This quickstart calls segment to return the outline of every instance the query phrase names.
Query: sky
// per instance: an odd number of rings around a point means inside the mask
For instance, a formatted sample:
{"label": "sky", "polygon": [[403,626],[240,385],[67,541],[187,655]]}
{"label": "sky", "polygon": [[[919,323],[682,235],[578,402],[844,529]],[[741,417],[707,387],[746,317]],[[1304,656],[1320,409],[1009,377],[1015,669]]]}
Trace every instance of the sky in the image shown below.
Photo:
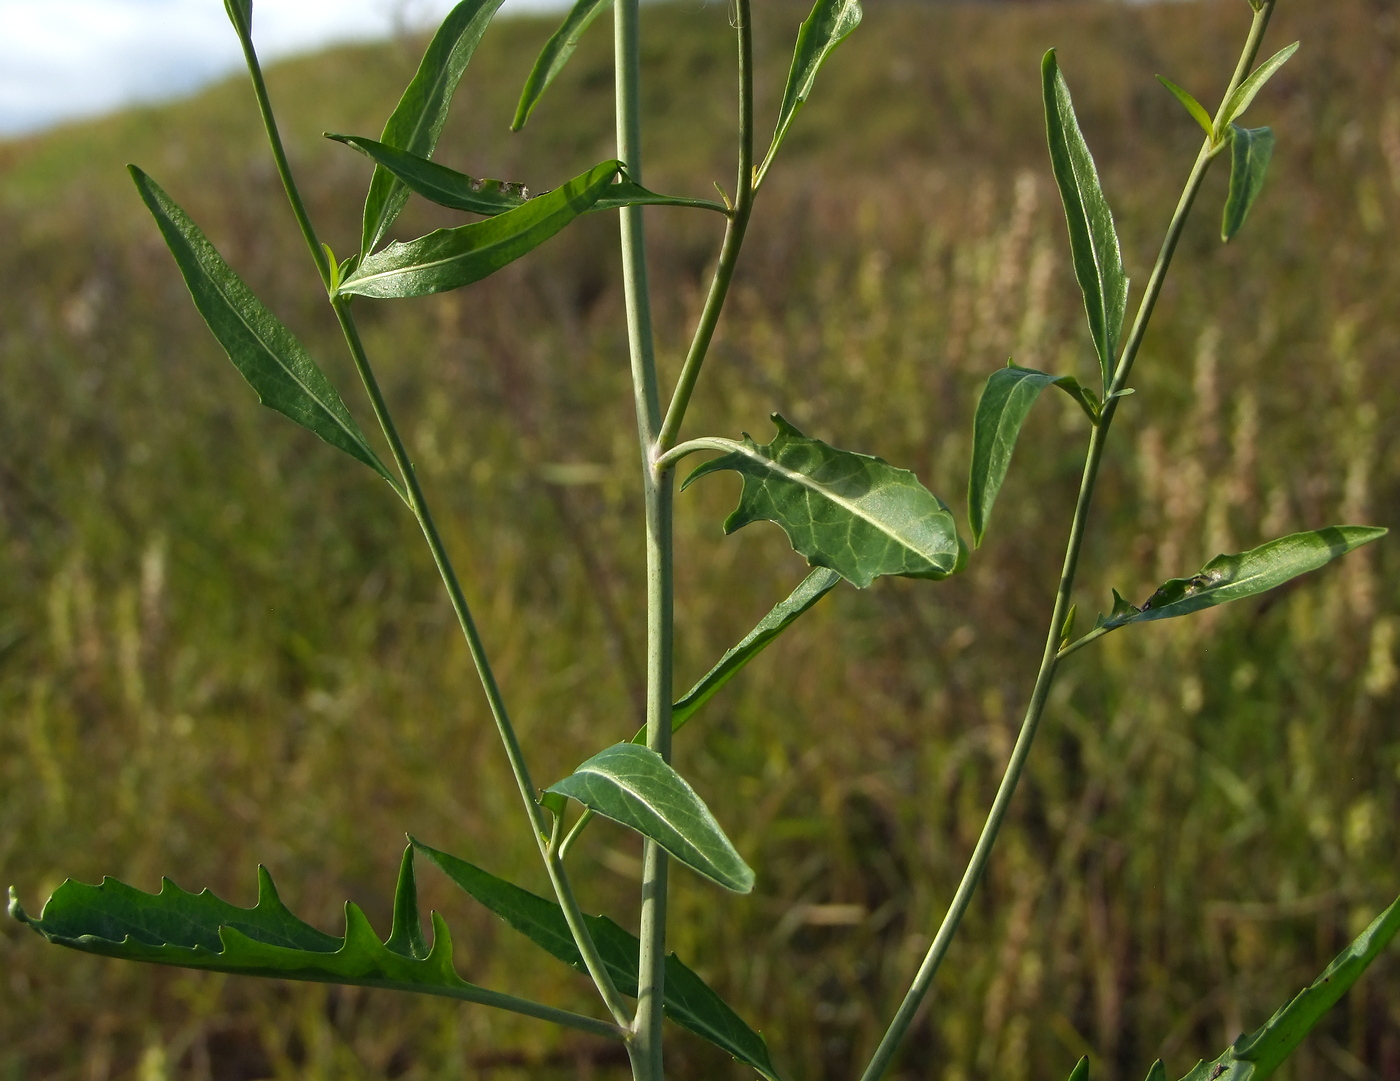
{"label": "sky", "polygon": [[[129,103],[158,101],[186,94],[210,81],[241,67],[241,57],[221,0],[0,0],[0,137],[39,130],[63,120],[100,114]],[[407,28],[429,28],[452,6],[452,0],[255,0],[254,38],[263,59],[316,49],[331,42],[383,37]],[[507,0],[504,11],[560,7],[560,0]]]}

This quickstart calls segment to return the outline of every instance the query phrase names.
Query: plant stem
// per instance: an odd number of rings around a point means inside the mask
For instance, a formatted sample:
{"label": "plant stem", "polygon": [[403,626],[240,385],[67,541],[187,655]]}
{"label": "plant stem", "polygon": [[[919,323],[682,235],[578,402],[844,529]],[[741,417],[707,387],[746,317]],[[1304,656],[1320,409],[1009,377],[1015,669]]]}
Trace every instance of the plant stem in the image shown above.
{"label": "plant stem", "polygon": [[[629,348],[642,465],[646,539],[647,623],[647,745],[669,762],[671,741],[673,581],[672,523],[673,473],[652,469],[652,450],[661,422],[648,284],[642,207],[633,205],[620,208],[622,264]],[[661,1081],[666,913],[668,856],[653,840],[643,842],[638,1001],[628,1053],[636,1081]],[[616,0],[614,10],[617,155],[634,183],[644,184],[641,164],[639,0]]]}
{"label": "plant stem", "polygon": [[[417,475],[375,377],[350,309],[350,298],[331,296],[331,304],[375,414],[404,482],[399,492],[412,511],[426,539],[467,644],[503,744],[534,835],[559,902],[587,968],[617,1025],[626,1030],[631,1022],[630,1013],[615,986],[588,931],[557,852],[551,850],[549,832],[541,807],[535,802],[534,789],[523,753],[460,583],[424,497]],[[280,177],[299,226],[325,287],[331,288],[331,266],[324,249],[320,245],[286,157],[256,52],[246,25],[230,11],[231,18],[238,33],[265,128]]]}
{"label": "plant stem", "polygon": [[[1197,157],[1171,221],[1115,372],[1100,420],[1091,435],[1068,543],[1040,667],[1017,740],[980,836],[948,910],[906,996],[862,1076],[862,1081],[878,1081],[891,1063],[937,973],[983,873],[1026,764],[1056,674],[1062,629],[1068,610],[1099,469],[1111,424],[1121,398],[1111,396],[1123,388],[1139,350],[1189,213],[1214,155],[1209,139]],[[1256,14],[1240,61],[1223,100],[1227,100],[1251,70],[1276,0],[1268,0]]]}
{"label": "plant stem", "polygon": [[374,375],[346,297],[333,298],[332,305],[373,408],[405,484],[407,500],[423,532],[465,638],[505,750],[530,824],[557,898],[589,972],[614,1019],[622,1026],[630,1024],[630,1015],[593,942],[558,855],[550,845],[551,829],[534,795],[535,791],[520,744],[460,583],[427,504],[413,466]]}
{"label": "plant stem", "polygon": [[739,146],[737,188],[733,211],[729,219],[716,268],[702,313],[655,445],[655,454],[662,455],[674,445],[730,287],[754,203],[753,136],[753,66],[750,0],[737,0],[735,26],[738,42],[739,106]]}

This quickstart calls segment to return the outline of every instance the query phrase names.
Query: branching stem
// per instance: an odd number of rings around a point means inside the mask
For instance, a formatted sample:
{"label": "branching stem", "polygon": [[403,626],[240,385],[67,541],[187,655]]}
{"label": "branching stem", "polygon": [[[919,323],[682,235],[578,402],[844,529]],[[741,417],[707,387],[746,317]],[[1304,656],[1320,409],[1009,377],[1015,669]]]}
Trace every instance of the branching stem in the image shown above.
{"label": "branching stem", "polygon": [[[861,1081],[878,1081],[886,1072],[929,990],[981,878],[1023,772],[1056,674],[1061,634],[1068,609],[1106,440],[1125,384],[1141,345],[1189,213],[1213,158],[1211,141],[1207,139],[1195,162],[1168,229],[1113,377],[1099,424],[1092,431],[1046,644],[1024,720],[985,824],[947,912],[905,998],[862,1075]],[[1227,100],[1252,69],[1276,1],[1265,0],[1256,12],[1241,59],[1222,100]]]}
{"label": "branching stem", "polygon": [[[414,468],[369,361],[350,308],[350,298],[332,295],[331,303],[360,378],[403,481],[401,493],[420,525],[463,633],[509,761],[532,830],[558,900],[586,966],[617,1025],[625,1030],[631,1025],[630,1012],[614,984],[589,933],[558,854],[550,844],[550,829],[538,802],[524,756],[484,646],[454,568],[428,506]],[[330,261],[319,242],[287,159],[261,70],[247,27],[235,16],[234,20],[277,168],[299,226],[327,290],[331,288]]]}

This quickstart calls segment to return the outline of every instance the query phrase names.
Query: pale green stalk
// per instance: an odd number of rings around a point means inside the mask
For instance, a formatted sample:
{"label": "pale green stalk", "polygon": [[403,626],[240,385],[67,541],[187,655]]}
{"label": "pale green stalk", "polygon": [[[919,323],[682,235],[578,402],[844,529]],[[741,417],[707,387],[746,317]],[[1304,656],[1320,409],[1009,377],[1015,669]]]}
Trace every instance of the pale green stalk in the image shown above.
{"label": "pale green stalk", "polygon": [[[350,299],[332,296],[331,303],[354,362],[404,484],[403,495],[422,530],[466,640],[554,891],[588,970],[618,1027],[626,1031],[631,1022],[630,1012],[614,984],[589,933],[558,854],[549,843],[550,827],[539,804],[524,756],[484,646],[454,568],[429,509],[414,468],[375,377],[350,309]],[[258,104],[279,173],[301,231],[326,287],[330,290],[332,273],[329,259],[318,239],[286,157],[258,59],[244,27],[239,34]],[[598,1021],[613,1033],[616,1028]]]}
{"label": "pale green stalk", "polygon": [[[673,473],[652,468],[652,450],[661,422],[648,284],[642,206],[627,206],[620,210],[622,265],[629,348],[642,466],[646,541],[647,625],[647,746],[669,762],[671,743],[673,608],[673,549],[672,545]],[[662,1081],[662,1037],[668,856],[654,841],[644,838],[637,1009],[628,1050],[635,1081]],[[616,0],[614,7],[615,49],[615,92],[617,155],[633,182],[643,183],[641,153],[639,23],[639,0]]]}
{"label": "pale green stalk", "polygon": [[[1056,674],[1059,649],[1107,435],[1127,379],[1137,355],[1189,213],[1214,155],[1214,146],[1208,138],[1197,157],[1170,224],[1110,386],[1101,419],[1092,432],[1065,557],[1042,659],[1027,710],[1009,761],[976,846],[946,914],[904,1000],[861,1077],[861,1081],[876,1081],[884,1075],[914,1020],[944,958],[983,873],[1025,767]],[[1251,71],[1276,1],[1265,0],[1257,10],[1238,66],[1223,99],[1227,100]]]}

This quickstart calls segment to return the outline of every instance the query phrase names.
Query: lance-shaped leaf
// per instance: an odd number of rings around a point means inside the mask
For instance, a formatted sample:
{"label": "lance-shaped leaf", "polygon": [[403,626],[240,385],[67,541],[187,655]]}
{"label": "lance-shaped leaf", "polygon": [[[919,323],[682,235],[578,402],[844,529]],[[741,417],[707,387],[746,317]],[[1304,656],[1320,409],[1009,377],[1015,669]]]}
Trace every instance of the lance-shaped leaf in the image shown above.
{"label": "lance-shaped leaf", "polygon": [[628,742],[611,746],[580,765],[573,774],[550,787],[546,792],[572,798],[593,811],[633,829],[659,844],[672,856],[718,884],[737,893],[751,892],[755,877],[705,804],[679,773],[654,751]]}
{"label": "lance-shaped leaf", "polygon": [[[450,11],[430,42],[418,69],[385,126],[380,142],[428,158],[433,153],[447,116],[452,97],[479,41],[503,0],[463,0]],[[363,213],[361,254],[366,256],[377,247],[407,201],[409,189],[387,169],[375,167]]]}
{"label": "lance-shaped leaf", "polygon": [[365,258],[340,285],[338,293],[383,298],[417,297],[442,292],[478,281],[534,249],[592,207],[607,189],[621,164],[609,160],[552,191],[486,220],[450,229],[441,229],[408,243],[395,243]]}
{"label": "lance-shaped leaf", "polygon": [[225,0],[225,9],[234,27],[241,37],[245,37],[251,34],[253,7],[253,0]]}
{"label": "lance-shaped leaf", "polygon": [[1099,358],[1105,395],[1110,383],[1127,303],[1129,283],[1124,271],[1119,242],[1111,211],[1101,187],[1096,167],[1080,129],[1066,81],[1059,68],[1054,49],[1044,56],[1042,70],[1048,141],[1053,170],[1065,209],[1075,273],[1083,294],[1089,326]]}
{"label": "lance-shaped leaf", "polygon": [[[559,905],[514,885],[470,863],[413,840],[414,846],[463,890],[553,956],[581,972],[587,970]],[[779,1081],[764,1039],[752,1029],[698,976],[672,953],[666,957],[664,1011],[671,1020],[723,1049],[771,1081]],[[640,945],[638,938],[607,917],[584,915],[584,921],[607,970],[619,992],[635,999],[638,988],[638,961]]]}
{"label": "lance-shaped leaf", "polygon": [[1207,111],[1196,98],[1183,88],[1159,74],[1157,78],[1197,122],[1203,129],[1208,138],[1214,139],[1214,125],[1212,119]]}
{"label": "lance-shaped leaf", "polygon": [[[443,207],[489,216],[494,216],[525,205],[531,198],[523,183],[474,178],[430,160],[376,141],[354,136],[327,134],[329,138],[357,149],[394,174],[412,191]],[[707,209],[727,214],[727,208],[714,201],[657,194],[624,179],[608,186],[588,210],[599,211],[637,204],[678,206]]]}
{"label": "lance-shaped leaf", "polygon": [[224,350],[266,407],[276,410],[378,472],[402,495],[401,487],[371,447],[339,395],[299,341],[252,293],[183,210],[144,172],[132,165],[130,171],[142,198],[155,219],[202,317]]}
{"label": "lance-shaped leaf", "polygon": [[1229,190],[1222,221],[1222,241],[1228,242],[1239,232],[1262,189],[1275,147],[1274,132],[1268,127],[1249,129],[1231,124],[1232,166]]}
{"label": "lance-shaped leaf", "polygon": [[164,879],[159,894],[149,894],[107,877],[97,887],[68,880],[53,893],[38,918],[28,916],[11,888],[9,913],[55,944],[110,957],[228,973],[409,991],[475,1002],[549,1020],[615,1039],[621,1036],[613,1025],[481,988],[462,979],[453,967],[451,937],[443,920],[433,913],[433,945],[428,949],[419,921],[411,846],[405,852],[396,893],[393,930],[387,942],[381,942],[358,906],[347,902],[345,936],[327,935],[294,916],[282,903],[267,869],[259,867],[258,904],[246,909],[229,904],[210,893],[190,894]]}
{"label": "lance-shaped leaf", "polygon": [[722,441],[731,451],[698,467],[684,482],[683,489],[702,476],[725,470],[739,471],[744,481],[739,505],[723,525],[728,534],[754,521],[770,520],[783,527],[796,551],[807,557],[810,565],[831,568],[862,589],[882,574],[941,580],[961,569],[967,556],[950,510],[907,470],[895,468],[879,458],[841,450],[805,436],[778,414],[772,415],[779,432],[770,444],[758,445],[746,434],[743,443]]}
{"label": "lance-shaped leaf", "polygon": [[1011,364],[990,376],[979,402],[974,419],[973,451],[969,482],[968,509],[974,546],[981,545],[994,502],[1004,481],[1021,427],[1042,390],[1052,385],[1061,387],[1079,404],[1093,423],[1097,423],[1100,407],[1096,396],[1071,376],[1058,377]]}
{"label": "lance-shaped leaf", "polygon": [[1219,130],[1223,131],[1243,114],[1250,106],[1259,92],[1273,76],[1298,50],[1300,44],[1296,42],[1281,50],[1254,71],[1233,93],[1222,108]]}
{"label": "lance-shaped leaf", "polygon": [[1182,1081],[1264,1081],[1274,1073],[1330,1009],[1355,982],[1400,930],[1400,899],[1396,900],[1370,924],[1355,941],[1334,960],[1315,982],[1277,1011],[1269,1021],[1252,1033],[1242,1036],[1215,1061],[1199,1063]]}
{"label": "lance-shaped leaf", "polygon": [[[820,566],[811,572],[788,597],[773,608],[742,640],[723,655],[719,662],[672,706],[672,731],[678,730],[716,693],[799,617],[830,591],[841,579],[839,573]],[[645,743],[644,728],[633,741]]]}
{"label": "lance-shaped leaf", "polygon": [[1115,589],[1113,612],[1107,617],[1100,615],[1095,629],[1060,652],[1062,658],[1110,631],[1129,624],[1178,617],[1232,601],[1258,595],[1323,566],[1338,557],[1387,534],[1383,527],[1337,526],[1285,536],[1243,553],[1215,556],[1196,576],[1167,580],[1140,608],[1124,600]]}
{"label": "lance-shaped leaf", "polygon": [[511,127],[513,131],[520,131],[547,88],[562,70],[575,50],[583,34],[600,14],[610,6],[611,0],[576,0],[561,26],[546,43],[526,80]]}
{"label": "lance-shaped leaf", "polygon": [[766,174],[798,111],[811,93],[818,71],[828,56],[860,23],[863,13],[859,0],[816,0],[808,18],[801,24],[772,142],[756,175],[756,183],[760,183]]}

